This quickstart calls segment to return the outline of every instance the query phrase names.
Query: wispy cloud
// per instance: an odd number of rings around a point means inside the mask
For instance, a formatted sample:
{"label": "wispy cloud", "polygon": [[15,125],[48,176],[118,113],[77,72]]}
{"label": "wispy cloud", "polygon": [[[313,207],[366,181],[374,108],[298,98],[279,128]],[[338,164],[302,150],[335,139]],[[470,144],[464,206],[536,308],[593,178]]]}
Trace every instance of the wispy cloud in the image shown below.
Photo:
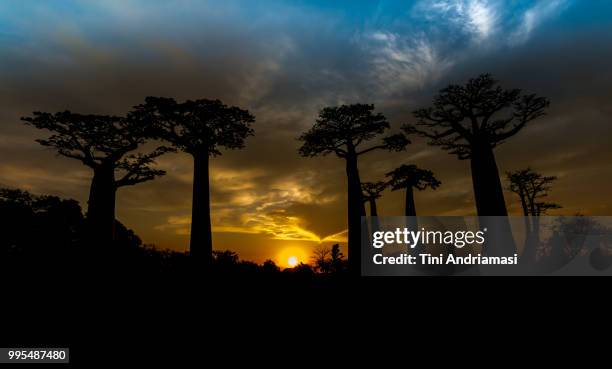
{"label": "wispy cloud", "polygon": [[429,10],[434,15],[440,16],[444,19],[455,24],[468,33],[474,35],[477,41],[482,41],[487,39],[495,33],[499,19],[499,2],[483,0],[441,0],[432,2],[428,1],[421,3],[421,7]]}
{"label": "wispy cloud", "polygon": [[480,47],[482,43],[489,40],[494,41],[496,45],[505,44],[514,45],[525,42],[529,39],[535,29],[549,18],[562,12],[571,4],[572,0],[534,0],[526,3],[513,3],[497,0],[422,0],[414,8],[419,12],[424,13],[427,18],[440,26],[451,25],[450,32],[459,30],[469,37],[472,42]]}
{"label": "wispy cloud", "polygon": [[[358,41],[369,57],[370,79],[375,86],[377,95],[388,97],[421,89],[445,76],[456,65],[477,55],[488,52],[495,52],[502,48],[511,47],[528,41],[536,29],[548,19],[559,14],[569,6],[572,0],[540,0],[532,1],[529,6],[497,0],[421,0],[412,7],[411,19],[380,26],[374,29],[367,29]],[[428,22],[426,28],[420,22],[423,18]],[[411,25],[416,21],[419,26]]]}
{"label": "wispy cloud", "polygon": [[542,1],[538,2],[533,6],[527,9],[522,15],[520,24],[516,30],[510,35],[509,42],[512,44],[518,44],[526,42],[530,37],[535,28],[537,27],[546,20],[551,17],[558,14],[567,8],[570,4],[570,0],[551,0],[547,1]]}
{"label": "wispy cloud", "polygon": [[[219,187],[221,192],[226,194],[212,203],[213,219],[213,232],[220,233],[233,233],[264,234],[275,240],[323,242],[347,242],[343,231],[328,235],[319,234],[309,228],[309,224],[305,217],[291,209],[296,206],[309,205],[324,205],[336,202],[338,198],[337,194],[327,195],[315,184],[320,180],[315,173],[307,172],[284,178],[275,181],[266,188],[256,187],[254,181],[265,175],[258,171],[247,172],[243,177],[239,172],[229,170],[218,170],[212,177],[213,187]],[[178,235],[190,235],[191,216],[185,215],[171,215],[166,219],[166,223],[156,226],[156,230],[173,232]]]}
{"label": "wispy cloud", "polygon": [[420,89],[427,83],[437,80],[441,76],[453,65],[452,61],[441,57],[435,47],[423,37],[406,37],[396,33],[379,30],[365,36],[370,42],[366,46],[372,57],[371,62],[373,66],[370,77],[377,85],[378,90],[385,95],[390,95],[400,91]]}

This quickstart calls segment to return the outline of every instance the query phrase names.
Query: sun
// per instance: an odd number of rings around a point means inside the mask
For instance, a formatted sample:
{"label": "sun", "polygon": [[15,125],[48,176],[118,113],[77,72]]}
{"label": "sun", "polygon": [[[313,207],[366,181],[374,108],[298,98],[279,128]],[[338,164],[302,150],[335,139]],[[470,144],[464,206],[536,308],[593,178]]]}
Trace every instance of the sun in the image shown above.
{"label": "sun", "polygon": [[301,263],[303,263],[309,259],[310,255],[308,250],[298,245],[289,245],[281,249],[277,255],[275,259],[278,265],[284,268],[292,268],[296,267]]}
{"label": "sun", "polygon": [[298,265],[298,258],[295,256],[291,256],[287,259],[287,263],[289,267],[294,267]]}

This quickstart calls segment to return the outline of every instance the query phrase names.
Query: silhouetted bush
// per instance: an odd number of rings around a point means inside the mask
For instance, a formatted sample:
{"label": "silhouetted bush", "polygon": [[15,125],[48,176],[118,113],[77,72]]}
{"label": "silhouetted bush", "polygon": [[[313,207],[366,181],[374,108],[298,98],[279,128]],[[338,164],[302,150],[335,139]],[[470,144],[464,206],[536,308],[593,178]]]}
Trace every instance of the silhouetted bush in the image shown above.
{"label": "silhouetted bush", "polygon": [[309,265],[307,264],[301,263],[296,266],[292,268],[288,268],[283,270],[283,273],[292,274],[303,278],[306,277],[312,277],[316,274],[315,273],[314,269]]}

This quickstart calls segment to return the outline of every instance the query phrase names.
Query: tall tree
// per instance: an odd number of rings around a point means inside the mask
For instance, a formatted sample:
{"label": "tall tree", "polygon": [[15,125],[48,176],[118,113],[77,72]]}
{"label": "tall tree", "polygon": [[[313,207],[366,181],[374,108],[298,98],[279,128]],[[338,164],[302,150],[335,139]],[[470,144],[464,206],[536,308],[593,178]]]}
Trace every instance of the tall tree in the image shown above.
{"label": "tall tree", "polygon": [[378,216],[377,211],[376,200],[381,197],[381,193],[386,189],[387,183],[380,181],[375,183],[371,182],[365,182],[361,184],[362,190],[362,196],[363,202],[368,202],[370,206],[370,216],[374,217]]}
{"label": "tall tree", "polygon": [[555,176],[545,176],[540,173],[534,171],[530,168],[507,173],[507,179],[509,183],[508,189],[519,196],[524,217],[526,237],[526,249],[523,255],[532,262],[535,257],[535,249],[539,243],[539,232],[540,224],[539,217],[547,213],[547,211],[561,208],[559,204],[542,201],[550,192],[552,183],[558,178]]}
{"label": "tall tree", "polygon": [[363,155],[376,150],[402,151],[410,141],[402,134],[396,134],[385,137],[381,142],[366,148],[362,148],[363,144],[377,137],[390,128],[390,124],[382,113],[374,113],[374,105],[361,104],[335,106],[322,109],[313,127],[298,138],[304,143],[299,150],[300,154],[305,157],[333,154],[340,158],[345,160],[346,167],[348,200],[348,238],[349,268],[353,274],[359,274],[360,267],[361,217],[365,215],[365,209],[362,201],[361,184],[358,167],[358,158]]}
{"label": "tall tree", "polygon": [[190,246],[190,253],[195,260],[207,269],[212,263],[212,231],[210,209],[209,158],[221,155],[221,149],[242,149],[245,145],[245,139],[254,134],[251,124],[256,120],[247,110],[232,106],[227,106],[219,100],[210,100],[204,99],[190,100],[180,103],[171,98],[147,97],[144,104],[135,107],[131,114],[135,119],[152,122],[156,129],[156,137],[168,142],[178,149],[191,155],[194,161],[192,216]]}
{"label": "tall tree", "polygon": [[457,156],[461,160],[470,160],[474,193],[478,215],[506,216],[507,212],[497,165],[493,149],[516,134],[530,122],[544,115],[549,102],[546,98],[530,94],[524,94],[518,89],[503,89],[488,73],[469,80],[465,85],[451,85],[442,90],[434,99],[432,107],[417,110],[413,113],[417,120],[416,125],[404,125],[404,130],[408,133],[416,133],[430,139],[430,144],[438,146]]}
{"label": "tall tree", "polygon": [[114,240],[116,192],[119,188],[146,182],[166,173],[162,170],[151,168],[155,158],[171,150],[162,146],[146,154],[133,152],[151,136],[152,130],[150,126],[124,117],[103,115],[85,115],[64,111],[53,114],[44,112],[34,112],[33,116],[21,118],[26,124],[53,132],[48,138],[36,140],[43,146],[54,148],[59,155],[78,160],[93,170],[93,177],[91,182],[87,212],[88,232],[93,242],[103,245],[110,243]]}
{"label": "tall tree", "polygon": [[421,169],[414,165],[403,165],[386,174],[387,177],[390,177],[389,184],[393,192],[394,191],[405,189],[405,216],[410,217],[416,217],[416,209],[414,197],[414,189],[422,191],[428,188],[437,189],[441,184],[441,182],[437,180],[432,171]]}

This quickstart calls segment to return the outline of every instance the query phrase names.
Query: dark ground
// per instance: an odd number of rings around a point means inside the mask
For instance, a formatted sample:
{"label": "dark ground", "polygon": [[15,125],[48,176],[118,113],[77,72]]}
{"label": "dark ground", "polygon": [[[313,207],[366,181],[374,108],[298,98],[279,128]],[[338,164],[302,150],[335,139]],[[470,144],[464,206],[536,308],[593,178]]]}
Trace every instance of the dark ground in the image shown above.
{"label": "dark ground", "polygon": [[[536,352],[546,340],[544,336],[567,334],[572,327],[595,330],[599,335],[573,335],[565,342],[570,348],[580,339],[609,336],[609,278],[527,277],[500,278],[462,277],[352,278],[344,273],[321,275],[304,268],[298,273],[272,270],[233,259],[231,253],[218,254],[214,274],[204,275],[190,266],[186,255],[156,251],[142,246],[137,236],[119,225],[120,242],[113,247],[96,248],[85,243],[79,230],[84,220],[80,207],[72,201],[48,197],[30,198],[23,193],[10,192],[0,204],[1,231],[0,246],[0,347],[70,347],[71,362],[89,367],[93,363],[104,363],[113,368],[120,363],[169,362],[221,363],[220,367],[233,367],[236,360],[248,360],[251,367],[256,362],[290,364],[308,359],[315,360],[314,366],[324,366],[322,356],[332,354],[344,359],[367,353],[396,355],[415,354],[414,343],[425,343],[439,352],[429,360],[459,343],[471,344],[470,355],[479,351],[482,344],[491,343],[508,352]],[[499,335],[512,340],[510,344],[496,343]],[[279,357],[288,353],[292,359],[286,362]],[[537,340],[533,345],[523,342],[532,338]],[[556,355],[566,352],[557,348]],[[348,350],[342,347],[349,341]]]}
{"label": "dark ground", "polygon": [[205,364],[217,350],[228,350],[236,354],[222,357],[228,363],[240,358],[240,354],[261,345],[274,352],[276,346],[293,342],[301,355],[308,355],[310,344],[333,352],[336,342],[351,338],[376,351],[400,340],[408,344],[414,340],[463,341],[475,333],[474,344],[489,340],[497,334],[525,339],[533,334],[544,335],[567,332],[569,328],[590,326],[600,331],[606,331],[607,280],[586,278],[370,278],[336,280],[327,282],[266,280],[233,278],[186,281],[181,279],[141,276],[84,280],[68,277],[20,280],[4,279],[3,346],[40,346],[71,347],[71,362],[78,363],[130,361],[136,363],[164,360],[181,361],[188,358]]}

